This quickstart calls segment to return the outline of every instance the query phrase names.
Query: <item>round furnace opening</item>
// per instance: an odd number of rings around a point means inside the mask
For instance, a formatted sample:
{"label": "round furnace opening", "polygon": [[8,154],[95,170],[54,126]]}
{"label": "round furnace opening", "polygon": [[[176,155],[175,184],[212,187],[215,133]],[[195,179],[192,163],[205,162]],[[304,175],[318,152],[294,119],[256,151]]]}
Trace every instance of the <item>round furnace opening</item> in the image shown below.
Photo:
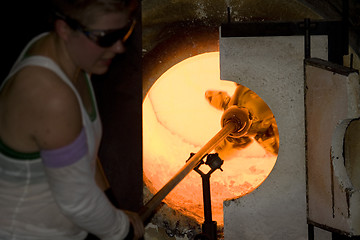
{"label": "round furnace opening", "polygon": [[[184,165],[190,154],[194,153],[209,141],[221,128],[221,117],[236,89],[241,88],[240,100],[236,103],[248,108],[254,119],[253,124],[254,128],[246,136],[236,140],[228,139],[221,143],[215,150],[224,161],[222,167],[223,171],[215,171],[210,177],[212,213],[214,219],[219,225],[223,225],[223,212],[222,205],[224,200],[237,198],[249,193],[258,187],[270,173],[276,161],[279,143],[278,131],[274,117],[271,111],[258,95],[247,88],[229,81],[220,80],[219,52],[208,52],[191,57],[173,66],[160,76],[150,89],[143,102],[143,165],[145,182],[154,194],[164,186]],[[168,206],[201,223],[204,221],[203,215],[202,182],[200,175],[192,170],[168,195],[164,200]]]}

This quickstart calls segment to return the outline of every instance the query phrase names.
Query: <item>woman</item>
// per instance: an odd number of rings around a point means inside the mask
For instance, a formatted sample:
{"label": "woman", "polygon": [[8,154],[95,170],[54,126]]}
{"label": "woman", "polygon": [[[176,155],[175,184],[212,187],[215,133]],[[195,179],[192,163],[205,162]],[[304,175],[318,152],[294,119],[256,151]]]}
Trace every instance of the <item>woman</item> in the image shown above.
{"label": "woman", "polygon": [[132,225],[136,239],[145,232],[138,214],[115,209],[109,202],[95,181],[96,156],[101,136],[101,127],[94,96],[89,80],[89,73],[102,74],[106,72],[115,55],[124,52],[124,43],[131,33],[134,26],[131,14],[134,9],[134,2],[130,0],[54,0],[55,17],[53,31],[37,36],[26,46],[0,89],[0,239],[55,239],[85,239],[89,232],[103,239],[124,239],[129,233]]}

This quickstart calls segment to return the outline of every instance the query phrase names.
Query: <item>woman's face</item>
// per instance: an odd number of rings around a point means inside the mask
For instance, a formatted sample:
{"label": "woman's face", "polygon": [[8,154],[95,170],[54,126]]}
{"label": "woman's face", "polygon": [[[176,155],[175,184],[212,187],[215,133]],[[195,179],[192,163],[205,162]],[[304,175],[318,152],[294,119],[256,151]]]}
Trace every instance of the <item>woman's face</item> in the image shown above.
{"label": "woman's face", "polygon": [[[110,46],[102,47],[92,40],[87,37],[83,32],[79,31],[72,31],[69,38],[66,42],[69,53],[76,66],[80,68],[89,73],[100,74],[104,74],[108,69],[112,61],[116,54],[123,53],[125,50],[125,48],[121,38],[111,45]],[[124,13],[108,13],[100,16],[90,25],[85,27],[88,30],[114,30],[123,28],[128,25],[129,21],[128,15]]]}

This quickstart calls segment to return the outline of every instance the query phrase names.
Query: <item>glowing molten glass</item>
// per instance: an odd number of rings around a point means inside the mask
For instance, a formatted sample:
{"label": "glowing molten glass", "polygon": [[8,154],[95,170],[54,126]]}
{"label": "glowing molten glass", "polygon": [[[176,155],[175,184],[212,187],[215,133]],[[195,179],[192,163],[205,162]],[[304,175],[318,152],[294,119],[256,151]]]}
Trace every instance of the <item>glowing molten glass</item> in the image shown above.
{"label": "glowing molten glass", "polygon": [[[275,120],[270,110],[255,93],[244,87],[242,95],[247,96],[246,100],[234,102],[229,100],[238,86],[233,82],[219,80],[219,52],[212,52],[199,55],[187,59],[177,64],[164,73],[156,82],[149,91],[143,103],[143,162],[144,174],[152,188],[158,191],[172,178],[185,163],[191,153],[194,153],[209,141],[221,128],[221,117],[225,108],[230,104],[247,105],[256,117],[260,116],[262,121],[252,128],[252,134],[235,142],[231,139],[225,141],[215,150],[224,161],[222,167],[223,171],[215,171],[211,176],[211,198],[213,218],[219,225],[223,225],[223,214],[222,205],[224,200],[243,196],[258,187],[270,173],[276,161],[278,146],[278,135]],[[202,180],[198,173],[192,171],[183,181],[179,183],[169,195],[165,198],[165,202],[171,207],[201,222],[203,218]]]}

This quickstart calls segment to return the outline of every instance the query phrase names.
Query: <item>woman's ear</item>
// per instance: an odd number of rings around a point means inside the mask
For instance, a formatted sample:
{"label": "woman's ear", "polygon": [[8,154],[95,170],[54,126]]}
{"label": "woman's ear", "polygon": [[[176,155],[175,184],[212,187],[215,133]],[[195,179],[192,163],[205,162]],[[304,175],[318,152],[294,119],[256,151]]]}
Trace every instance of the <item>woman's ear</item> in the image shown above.
{"label": "woman's ear", "polygon": [[59,36],[62,39],[66,41],[69,37],[70,32],[71,30],[67,23],[63,20],[61,19],[57,19],[55,22],[55,31]]}

